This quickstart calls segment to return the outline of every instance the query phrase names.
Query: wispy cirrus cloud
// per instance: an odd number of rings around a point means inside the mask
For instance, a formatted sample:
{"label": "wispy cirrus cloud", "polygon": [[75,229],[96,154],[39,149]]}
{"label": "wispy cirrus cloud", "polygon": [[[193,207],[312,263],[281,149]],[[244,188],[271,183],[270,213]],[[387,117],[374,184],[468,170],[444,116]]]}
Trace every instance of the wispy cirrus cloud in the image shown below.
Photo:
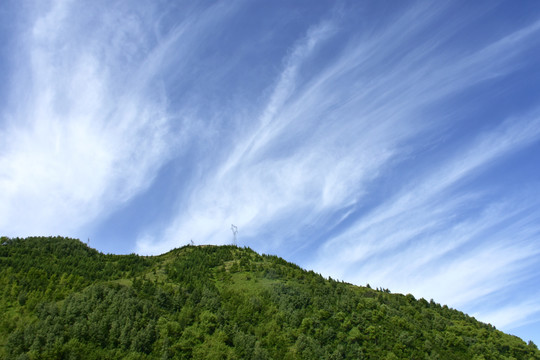
{"label": "wispy cirrus cloud", "polygon": [[[409,155],[410,145],[407,141],[437,133],[437,127],[448,127],[446,116],[429,118],[421,113],[445,97],[465,90],[481,81],[512,72],[511,60],[520,53],[514,50],[511,57],[508,50],[528,35],[530,41],[537,28],[534,24],[512,36],[495,42],[451,61],[440,50],[445,39],[423,38],[417,46],[407,48],[416,35],[445,15],[439,8],[412,9],[387,28],[374,30],[369,38],[349,38],[344,51],[316,72],[309,72],[307,64],[319,55],[326,44],[339,35],[337,26],[328,20],[310,29],[304,39],[298,42],[290,52],[267,103],[261,108],[255,122],[250,118],[238,120],[241,137],[231,139],[235,146],[222,148],[221,162],[208,169],[206,182],[193,184],[191,200],[180,209],[175,225],[166,231],[166,242],[154,249],[161,252],[182,238],[199,237],[207,241],[228,241],[226,222],[236,221],[250,235],[250,225],[257,229],[287,213],[309,208],[315,218],[322,213],[346,207],[357,202],[365,191],[366,185],[393,163]],[[202,226],[196,226],[190,218],[209,218]],[[150,250],[150,242],[141,241],[141,249]],[[449,24],[448,32],[452,34],[459,25]],[[393,58],[394,52],[404,52],[404,57],[397,59]],[[386,62],[391,66],[382,68],[379,64]],[[415,26],[409,30],[414,18]],[[212,234],[217,231],[219,240]],[[399,39],[391,40],[399,33]]]}
{"label": "wispy cirrus cloud", "polygon": [[[216,16],[216,9],[208,9],[194,26],[189,18],[161,30],[154,20],[157,10],[152,4],[143,2],[134,7],[122,2],[104,10],[98,6],[88,6],[74,1],[52,1],[46,5],[37,6],[30,14],[17,14],[32,26],[29,30],[16,35],[20,46],[14,53],[19,60],[12,75],[12,85],[8,105],[2,112],[0,151],[0,229],[6,235],[63,234],[77,235],[82,227],[120,207],[151,184],[159,168],[181,149],[180,144],[186,141],[190,126],[179,126],[179,115],[172,112],[165,92],[166,80],[165,72],[171,67],[169,56],[173,52],[180,58],[191,50],[184,45],[193,42],[193,35],[185,30],[205,28],[205,20]],[[175,61],[175,67],[186,66],[182,61]]]}
{"label": "wispy cirrus cloud", "polygon": [[[431,222],[432,218],[448,218],[453,222],[449,216],[471,199],[460,200],[460,193],[451,188],[461,181],[465,181],[509,153],[519,150],[540,138],[540,118],[534,113],[521,119],[511,119],[489,133],[482,136],[468,149],[462,149],[456,156],[445,163],[439,164],[432,174],[424,174],[420,183],[416,185],[406,187],[402,193],[384,202],[346,231],[325,244],[322,249],[325,254],[333,248],[341,253],[337,256],[343,259],[352,257],[351,261],[360,261],[373,255],[367,248],[384,249],[384,243],[391,247],[398,247],[402,242],[413,238],[431,226],[441,226],[439,221]],[[406,229],[407,234],[399,242],[393,234],[400,233],[397,229]],[[351,244],[359,245],[359,251],[351,251]],[[364,239],[358,244],[358,238]],[[498,219],[500,215],[492,217]],[[418,214],[419,218],[413,218]],[[350,246],[340,246],[346,244]],[[418,227],[414,228],[415,223]]]}

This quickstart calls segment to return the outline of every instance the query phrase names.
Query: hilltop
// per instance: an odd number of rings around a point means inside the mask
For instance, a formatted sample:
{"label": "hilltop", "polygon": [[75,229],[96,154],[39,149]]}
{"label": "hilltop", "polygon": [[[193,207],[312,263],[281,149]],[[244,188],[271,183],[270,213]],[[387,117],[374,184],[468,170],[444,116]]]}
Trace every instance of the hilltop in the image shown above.
{"label": "hilltop", "polygon": [[0,357],[10,359],[284,359],[540,359],[540,352],[533,343],[527,344],[517,337],[506,334],[463,313],[424,299],[361,287],[325,278],[311,271],[307,271],[276,256],[258,254],[250,249],[233,246],[186,246],[159,256],[117,255],[102,254],[77,240],[60,237],[13,239],[3,237],[0,248]]}

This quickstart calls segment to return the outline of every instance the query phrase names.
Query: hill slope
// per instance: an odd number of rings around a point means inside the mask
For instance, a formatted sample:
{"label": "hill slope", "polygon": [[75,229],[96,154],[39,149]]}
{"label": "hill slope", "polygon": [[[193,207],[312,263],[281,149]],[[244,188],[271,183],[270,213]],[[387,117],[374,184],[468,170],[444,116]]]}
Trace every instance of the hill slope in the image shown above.
{"label": "hill slope", "polygon": [[540,353],[531,342],[528,346],[519,338],[505,334],[458,311],[408,295],[404,296],[325,279],[274,256],[260,255],[251,250],[228,246],[183,247],[155,257],[104,255],[75,239],[57,238],[1,239],[0,252],[0,357],[8,359],[104,359],[316,359],[320,358],[337,359],[364,358],[370,359],[540,359]]}

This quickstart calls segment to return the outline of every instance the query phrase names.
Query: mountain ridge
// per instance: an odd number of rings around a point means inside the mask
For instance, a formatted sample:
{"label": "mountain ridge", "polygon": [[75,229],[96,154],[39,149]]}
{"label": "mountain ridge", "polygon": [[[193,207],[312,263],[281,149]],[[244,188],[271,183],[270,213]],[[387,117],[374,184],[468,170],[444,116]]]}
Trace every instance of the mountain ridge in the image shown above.
{"label": "mountain ridge", "polygon": [[34,237],[23,239],[2,237],[0,243],[0,307],[3,313],[0,324],[0,356],[4,358],[80,358],[187,359],[191,358],[272,359],[354,358],[379,359],[540,359],[540,353],[534,344],[504,333],[459,311],[409,295],[394,294],[324,278],[274,255],[261,255],[248,248],[232,246],[185,246],[157,256],[119,255],[103,254],[78,240],[60,237]]}

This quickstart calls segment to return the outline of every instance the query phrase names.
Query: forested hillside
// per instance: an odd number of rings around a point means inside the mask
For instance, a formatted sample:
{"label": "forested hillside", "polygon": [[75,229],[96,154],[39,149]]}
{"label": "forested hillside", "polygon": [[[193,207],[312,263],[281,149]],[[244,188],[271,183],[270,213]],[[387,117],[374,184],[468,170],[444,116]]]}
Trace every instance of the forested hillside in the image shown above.
{"label": "forested hillside", "polygon": [[57,237],[53,238],[1,239],[0,251],[0,358],[9,359],[337,359],[540,359],[540,354],[535,345],[503,333],[460,312],[427,300],[347,284],[306,271],[275,256],[260,255],[249,249],[232,246],[187,246],[153,258],[130,255],[104,255],[76,240]]}

